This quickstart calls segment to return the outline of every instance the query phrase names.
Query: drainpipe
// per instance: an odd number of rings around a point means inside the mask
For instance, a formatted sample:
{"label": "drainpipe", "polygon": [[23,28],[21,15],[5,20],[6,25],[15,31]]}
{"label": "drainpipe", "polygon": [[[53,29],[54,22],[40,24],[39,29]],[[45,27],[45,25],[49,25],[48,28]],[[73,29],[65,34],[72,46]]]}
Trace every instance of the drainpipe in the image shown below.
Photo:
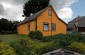
{"label": "drainpipe", "polygon": [[52,9],[51,11],[51,37],[52,35]]}
{"label": "drainpipe", "polygon": [[34,26],[36,32],[37,29],[37,23],[36,19],[34,19],[35,27]]}

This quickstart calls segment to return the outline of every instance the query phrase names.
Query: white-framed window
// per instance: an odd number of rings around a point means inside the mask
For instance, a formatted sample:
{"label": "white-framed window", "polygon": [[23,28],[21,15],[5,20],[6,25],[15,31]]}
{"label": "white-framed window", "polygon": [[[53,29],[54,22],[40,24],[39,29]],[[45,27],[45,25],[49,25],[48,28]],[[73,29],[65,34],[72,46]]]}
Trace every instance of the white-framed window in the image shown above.
{"label": "white-framed window", "polygon": [[48,31],[49,29],[49,24],[44,22],[43,25],[43,29],[44,31]]}

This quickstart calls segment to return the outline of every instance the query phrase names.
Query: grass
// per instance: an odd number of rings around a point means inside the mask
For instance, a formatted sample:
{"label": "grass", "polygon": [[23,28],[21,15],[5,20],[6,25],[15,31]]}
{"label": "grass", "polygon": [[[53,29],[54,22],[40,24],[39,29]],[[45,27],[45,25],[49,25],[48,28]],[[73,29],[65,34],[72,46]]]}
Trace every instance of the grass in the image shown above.
{"label": "grass", "polygon": [[20,39],[27,38],[27,36],[23,35],[13,34],[9,34],[7,35],[0,35],[0,41],[8,42],[15,41],[19,41]]}

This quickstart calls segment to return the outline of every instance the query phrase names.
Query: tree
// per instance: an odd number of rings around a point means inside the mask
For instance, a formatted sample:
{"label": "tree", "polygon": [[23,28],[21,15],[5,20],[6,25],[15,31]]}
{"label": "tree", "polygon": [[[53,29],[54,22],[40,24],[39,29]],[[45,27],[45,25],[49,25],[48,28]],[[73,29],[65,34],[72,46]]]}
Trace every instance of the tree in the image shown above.
{"label": "tree", "polygon": [[12,22],[13,24],[13,30],[17,30],[17,26],[19,23],[19,21],[14,21]]}
{"label": "tree", "polygon": [[0,31],[3,30],[8,30],[9,21],[6,19],[2,18],[1,20],[0,18]]}
{"label": "tree", "polygon": [[5,33],[8,32],[6,33],[13,32],[17,31],[17,26],[19,22],[17,21],[10,21],[4,18],[3,18],[1,19],[0,20],[0,31],[1,33]]}
{"label": "tree", "polygon": [[23,10],[24,16],[28,17],[28,15],[29,17],[32,12],[33,14],[41,10],[49,5],[49,0],[29,0],[29,1],[25,3]]}

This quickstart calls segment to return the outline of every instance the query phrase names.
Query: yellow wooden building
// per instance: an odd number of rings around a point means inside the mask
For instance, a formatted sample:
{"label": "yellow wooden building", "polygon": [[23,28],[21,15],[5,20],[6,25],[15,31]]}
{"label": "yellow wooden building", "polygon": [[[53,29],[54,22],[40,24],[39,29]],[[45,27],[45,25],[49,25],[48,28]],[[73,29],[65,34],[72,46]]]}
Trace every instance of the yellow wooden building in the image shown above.
{"label": "yellow wooden building", "polygon": [[67,30],[67,25],[64,21],[60,19],[51,5],[49,6],[34,14],[29,17],[26,18],[18,24],[17,29],[17,30],[19,34],[23,34],[28,35],[30,31],[33,31],[38,30],[42,32],[44,36],[54,35],[57,34],[61,33],[66,34]]}

